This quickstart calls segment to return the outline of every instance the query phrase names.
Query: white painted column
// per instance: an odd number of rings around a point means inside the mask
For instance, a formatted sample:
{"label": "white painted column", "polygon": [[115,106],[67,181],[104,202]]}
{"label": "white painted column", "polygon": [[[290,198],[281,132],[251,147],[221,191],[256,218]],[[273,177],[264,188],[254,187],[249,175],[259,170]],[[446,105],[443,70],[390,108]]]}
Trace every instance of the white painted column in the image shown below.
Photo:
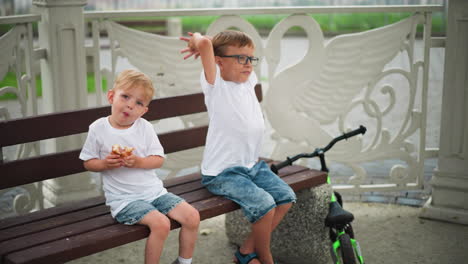
{"label": "white painted column", "polygon": [[430,183],[432,187],[432,196],[421,212],[421,217],[459,223],[468,224],[468,0],[448,0],[447,33],[445,51],[444,84],[443,95],[438,168],[434,172],[433,178]]}
{"label": "white painted column", "polygon": [[[46,59],[41,60],[41,71],[44,107],[43,112],[47,113],[79,109],[87,107],[86,72],[84,37],[84,20],[83,9],[86,4],[87,0],[33,0],[34,12],[40,14],[42,18],[38,25],[39,35],[39,45],[46,50]],[[43,185],[44,201],[45,208],[65,202],[95,196],[99,193],[89,173],[83,173],[77,176],[67,177],[45,181]],[[45,147],[45,153],[81,148],[83,141],[81,136],[72,136],[55,140],[47,143]]]}
{"label": "white painted column", "polygon": [[178,17],[169,17],[171,18],[167,18],[167,23],[166,21],[167,26],[168,36],[174,37],[178,37],[182,36],[183,32],[182,31],[182,23],[180,18]]}

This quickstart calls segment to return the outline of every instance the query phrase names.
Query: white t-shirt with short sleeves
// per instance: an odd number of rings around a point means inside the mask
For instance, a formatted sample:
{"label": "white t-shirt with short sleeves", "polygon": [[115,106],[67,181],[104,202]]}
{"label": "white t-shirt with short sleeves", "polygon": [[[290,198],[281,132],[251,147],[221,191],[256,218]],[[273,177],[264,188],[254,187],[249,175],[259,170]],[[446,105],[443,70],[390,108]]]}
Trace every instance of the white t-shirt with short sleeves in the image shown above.
{"label": "white t-shirt with short sleeves", "polygon": [[201,73],[201,84],[204,94],[209,117],[209,126],[201,169],[203,175],[216,176],[225,169],[234,166],[253,167],[258,160],[262,144],[265,126],[263,116],[259,102],[255,94],[255,86],[257,82],[256,72],[252,72],[247,81],[243,83],[237,83],[223,80],[218,66],[216,66],[216,76],[214,85],[209,84],[206,80],[204,72]]}
{"label": "white t-shirt with short sleeves", "polygon": [[[123,130],[112,127],[107,116],[97,120],[90,125],[88,135],[79,157],[81,160],[100,159],[104,159],[111,151],[112,145],[116,144],[135,148],[133,152],[136,156],[144,157],[155,155],[164,157],[164,150],[159,140],[151,123],[142,118],[137,119],[131,127]],[[144,200],[150,202],[168,192],[163,186],[162,181],[158,178],[154,169],[146,169],[121,167],[119,168],[102,171],[103,187],[106,199],[106,203],[111,209],[111,213],[113,217],[129,203],[136,200]]]}

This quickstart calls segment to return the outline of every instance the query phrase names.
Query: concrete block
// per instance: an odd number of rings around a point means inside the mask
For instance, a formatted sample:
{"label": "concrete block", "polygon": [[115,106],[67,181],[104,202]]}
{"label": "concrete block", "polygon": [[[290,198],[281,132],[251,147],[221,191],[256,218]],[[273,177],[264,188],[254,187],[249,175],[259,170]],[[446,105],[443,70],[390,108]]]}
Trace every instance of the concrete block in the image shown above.
{"label": "concrete block", "polygon": [[[271,248],[274,259],[279,263],[296,264],[321,264],[330,263],[330,255],[329,250],[330,244],[328,236],[328,229],[324,225],[324,220],[328,212],[328,206],[332,189],[328,183],[314,188],[304,190],[297,192],[298,202],[293,206],[280,224],[272,234]],[[245,218],[241,209],[226,215],[225,226],[226,224],[226,233],[230,242],[239,245],[244,241],[250,231],[250,224]]]}

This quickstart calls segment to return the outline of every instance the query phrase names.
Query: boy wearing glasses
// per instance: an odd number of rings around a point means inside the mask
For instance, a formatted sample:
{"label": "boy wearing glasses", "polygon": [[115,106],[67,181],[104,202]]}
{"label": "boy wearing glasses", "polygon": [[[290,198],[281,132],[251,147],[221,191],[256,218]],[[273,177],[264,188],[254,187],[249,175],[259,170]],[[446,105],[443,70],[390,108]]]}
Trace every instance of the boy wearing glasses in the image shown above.
{"label": "boy wearing glasses", "polygon": [[241,264],[248,263],[274,264],[270,249],[271,233],[280,222],[296,199],[295,193],[288,185],[269,169],[268,165],[263,161],[258,162],[264,129],[264,121],[260,105],[255,94],[254,88],[257,83],[257,78],[253,68],[257,63],[259,59],[253,56],[255,48],[254,44],[250,37],[243,32],[228,30],[219,33],[212,38],[198,33],[189,33],[189,37],[181,37],[180,39],[187,42],[188,47],[182,50],[181,53],[188,53],[183,59],[191,57],[200,58],[203,66],[203,71],[200,79],[210,120],[203,159],[201,167],[202,175],[202,184],[212,193],[223,196],[239,204],[248,220],[252,223],[252,231],[235,254],[236,261]]}

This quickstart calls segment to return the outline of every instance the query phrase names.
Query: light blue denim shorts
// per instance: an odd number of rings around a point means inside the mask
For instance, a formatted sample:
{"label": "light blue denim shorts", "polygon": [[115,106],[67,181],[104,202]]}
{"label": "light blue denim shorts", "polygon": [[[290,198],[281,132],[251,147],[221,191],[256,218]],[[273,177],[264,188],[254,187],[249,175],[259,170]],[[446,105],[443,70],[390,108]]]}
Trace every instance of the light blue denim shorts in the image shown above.
{"label": "light blue denim shorts", "polygon": [[225,169],[219,175],[215,176],[202,175],[202,183],[208,190],[214,194],[222,196],[239,204],[249,222],[254,223],[260,219],[273,208],[280,205],[296,201],[296,196],[293,190],[283,180],[273,173],[264,161],[260,161],[250,169],[245,167],[237,166]]}
{"label": "light blue denim shorts", "polygon": [[145,215],[154,210],[156,210],[165,215],[166,215],[174,208],[180,203],[184,201],[182,198],[172,193],[167,193],[157,198],[153,202],[148,202],[141,200],[137,200],[130,203],[119,212],[117,214],[115,218],[117,222],[128,225],[132,225],[138,223]]}

